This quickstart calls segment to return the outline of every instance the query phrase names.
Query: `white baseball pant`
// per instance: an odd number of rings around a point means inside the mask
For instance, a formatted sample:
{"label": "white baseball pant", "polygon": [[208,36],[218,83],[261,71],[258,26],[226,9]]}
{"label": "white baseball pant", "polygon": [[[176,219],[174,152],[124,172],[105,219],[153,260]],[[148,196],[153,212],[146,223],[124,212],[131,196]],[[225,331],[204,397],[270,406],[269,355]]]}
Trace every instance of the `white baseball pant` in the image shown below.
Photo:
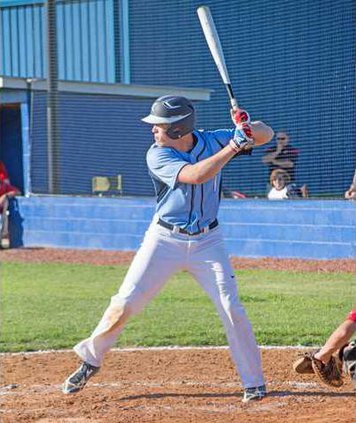
{"label": "white baseball pant", "polygon": [[114,344],[118,336],[122,331],[128,318],[141,311],[148,302],[159,292],[170,276],[179,271],[186,270],[192,274],[213,301],[224,325],[232,356],[244,388],[260,386],[264,384],[260,355],[252,329],[243,307],[239,300],[235,277],[227,254],[225,250],[222,235],[219,227],[213,229],[207,233],[193,236],[177,233],[158,225],[155,218],[146,233],[142,244],[135,257],[117,294],[112,297],[109,305],[98,325],[90,337],[77,344],[74,348],[75,352],[85,361],[94,366],[100,367],[105,354]]}

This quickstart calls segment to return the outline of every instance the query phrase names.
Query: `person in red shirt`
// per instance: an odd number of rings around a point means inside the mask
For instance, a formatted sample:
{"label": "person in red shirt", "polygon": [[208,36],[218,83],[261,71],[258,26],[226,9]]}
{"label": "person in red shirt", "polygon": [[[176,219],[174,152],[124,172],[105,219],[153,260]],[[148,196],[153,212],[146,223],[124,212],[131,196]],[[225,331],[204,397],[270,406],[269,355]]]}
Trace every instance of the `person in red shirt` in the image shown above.
{"label": "person in red shirt", "polygon": [[9,214],[9,199],[21,193],[18,189],[10,183],[9,176],[6,168],[3,162],[0,161],[0,209],[1,219],[0,244],[1,248],[6,249],[10,247],[9,230],[8,220]]}

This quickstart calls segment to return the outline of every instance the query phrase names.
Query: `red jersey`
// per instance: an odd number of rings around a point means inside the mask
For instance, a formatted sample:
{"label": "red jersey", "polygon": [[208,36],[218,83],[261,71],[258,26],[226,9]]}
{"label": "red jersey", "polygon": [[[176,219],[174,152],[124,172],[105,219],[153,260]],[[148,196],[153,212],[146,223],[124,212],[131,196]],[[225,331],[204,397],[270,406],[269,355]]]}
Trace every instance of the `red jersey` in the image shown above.
{"label": "red jersey", "polygon": [[353,310],[348,314],[347,319],[348,320],[352,320],[350,321],[356,322],[356,310]]}
{"label": "red jersey", "polygon": [[9,178],[7,170],[4,164],[0,161],[0,182],[2,182],[7,179]]}
{"label": "red jersey", "polygon": [[16,192],[19,190],[18,189],[7,182],[4,182],[9,179],[9,176],[6,168],[4,164],[0,161],[0,196],[10,192]]}

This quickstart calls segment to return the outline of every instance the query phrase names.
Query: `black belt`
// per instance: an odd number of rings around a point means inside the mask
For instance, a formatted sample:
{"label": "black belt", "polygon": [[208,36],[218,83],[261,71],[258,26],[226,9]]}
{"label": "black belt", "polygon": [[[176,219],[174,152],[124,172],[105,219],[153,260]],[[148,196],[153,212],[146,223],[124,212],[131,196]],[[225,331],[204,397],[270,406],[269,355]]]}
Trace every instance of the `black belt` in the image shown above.
{"label": "black belt", "polygon": [[161,226],[172,231],[176,231],[180,233],[192,236],[194,235],[198,235],[202,233],[205,233],[214,228],[218,226],[218,220],[216,219],[211,223],[210,223],[208,227],[202,229],[202,230],[192,233],[188,231],[187,230],[171,224],[159,219],[157,223]]}

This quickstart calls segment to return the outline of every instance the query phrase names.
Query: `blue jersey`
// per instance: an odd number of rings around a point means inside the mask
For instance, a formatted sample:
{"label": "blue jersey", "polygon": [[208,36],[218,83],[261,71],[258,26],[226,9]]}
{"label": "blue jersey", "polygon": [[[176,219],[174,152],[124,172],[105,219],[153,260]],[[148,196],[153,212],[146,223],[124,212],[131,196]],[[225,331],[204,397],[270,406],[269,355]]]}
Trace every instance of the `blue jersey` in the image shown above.
{"label": "blue jersey", "polygon": [[220,202],[221,186],[221,171],[209,181],[199,185],[187,184],[178,182],[178,175],[181,169],[188,164],[194,164],[215,154],[228,144],[234,134],[234,129],[226,130],[212,131],[194,131],[193,134],[197,141],[192,150],[188,152],[182,152],[170,147],[163,147],[153,144],[148,151],[146,156],[149,171],[153,181],[157,197],[156,213],[164,221],[185,229],[190,232],[196,232],[207,226],[216,219]]}

